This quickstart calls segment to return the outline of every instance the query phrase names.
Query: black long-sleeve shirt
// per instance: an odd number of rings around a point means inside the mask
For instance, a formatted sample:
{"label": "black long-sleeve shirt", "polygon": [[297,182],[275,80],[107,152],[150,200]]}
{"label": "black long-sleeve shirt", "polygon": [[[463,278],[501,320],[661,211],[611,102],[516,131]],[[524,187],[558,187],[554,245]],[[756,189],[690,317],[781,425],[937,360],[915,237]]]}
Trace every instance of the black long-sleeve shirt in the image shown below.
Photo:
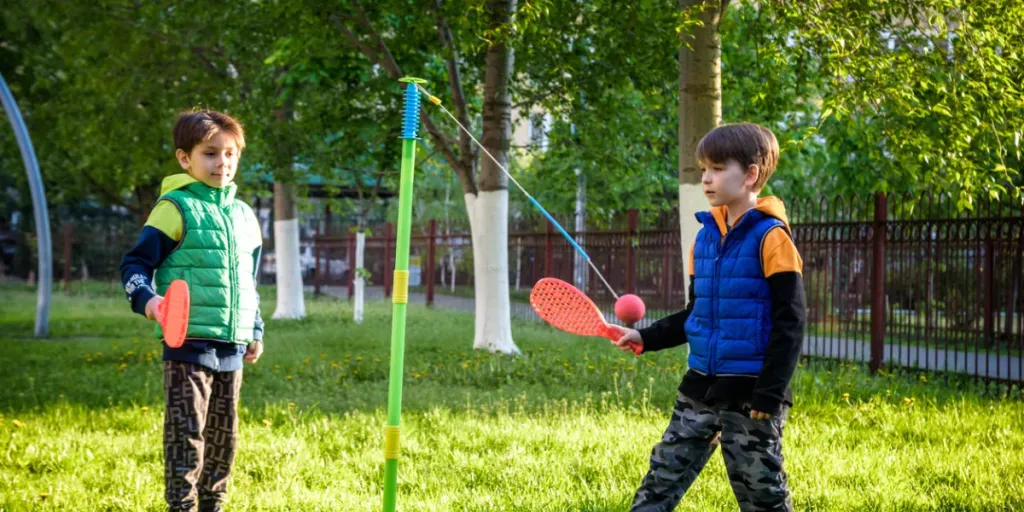
{"label": "black long-sleeve shirt", "polygon": [[[760,376],[710,376],[691,369],[685,374],[679,387],[679,391],[694,399],[709,403],[716,403],[742,407],[748,404],[751,409],[776,415],[783,404],[792,405],[793,399],[789,384],[797,365],[802,347],[806,320],[806,301],[801,274],[797,272],[778,272],[767,278],[772,297],[772,328],[761,371]],[[643,340],[643,352],[657,351],[681,345],[687,342],[685,324],[692,310],[695,301],[694,280],[691,275],[687,308],[666,317],[639,331]]]}

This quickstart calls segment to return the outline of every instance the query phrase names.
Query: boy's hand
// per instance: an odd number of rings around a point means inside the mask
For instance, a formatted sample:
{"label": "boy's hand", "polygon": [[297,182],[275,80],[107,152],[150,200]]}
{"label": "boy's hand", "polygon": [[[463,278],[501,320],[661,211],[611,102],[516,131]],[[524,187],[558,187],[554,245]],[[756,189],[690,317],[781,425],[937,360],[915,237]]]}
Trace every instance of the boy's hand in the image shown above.
{"label": "boy's hand", "polygon": [[642,352],[643,342],[641,335],[637,330],[627,328],[613,324],[608,324],[612,330],[617,332],[620,336],[618,340],[610,340],[610,343],[619,348],[620,350],[638,355]]}
{"label": "boy's hand", "polygon": [[750,410],[750,415],[751,419],[758,420],[767,420],[772,418],[771,414],[754,410]]}
{"label": "boy's hand", "polygon": [[159,306],[163,300],[163,296],[156,295],[147,302],[145,308],[145,312],[148,319],[157,321],[162,324],[163,322],[163,313],[159,310]]}
{"label": "boy's hand", "polygon": [[264,349],[262,341],[253,341],[247,345],[247,349],[245,354],[243,360],[251,364],[255,364],[262,354]]}

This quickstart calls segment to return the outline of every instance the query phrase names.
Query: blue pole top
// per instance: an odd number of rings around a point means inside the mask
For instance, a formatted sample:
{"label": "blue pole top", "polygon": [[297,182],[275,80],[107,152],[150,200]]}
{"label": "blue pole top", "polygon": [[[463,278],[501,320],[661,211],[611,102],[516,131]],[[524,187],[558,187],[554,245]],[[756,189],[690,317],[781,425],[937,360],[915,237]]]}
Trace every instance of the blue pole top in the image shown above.
{"label": "blue pole top", "polygon": [[420,103],[421,96],[418,88],[418,84],[426,83],[425,80],[413,77],[405,77],[399,80],[399,81],[407,84],[405,92],[402,131],[402,139],[417,139],[417,132],[419,123]]}

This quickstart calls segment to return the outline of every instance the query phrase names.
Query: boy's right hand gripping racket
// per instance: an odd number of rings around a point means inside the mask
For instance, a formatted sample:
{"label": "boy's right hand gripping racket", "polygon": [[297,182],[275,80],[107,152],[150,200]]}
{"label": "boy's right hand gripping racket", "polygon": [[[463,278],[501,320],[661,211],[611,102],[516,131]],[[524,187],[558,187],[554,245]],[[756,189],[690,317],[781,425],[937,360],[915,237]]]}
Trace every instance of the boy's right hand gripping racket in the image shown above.
{"label": "boy's right hand gripping racket", "polygon": [[165,342],[170,348],[178,348],[183,345],[188,328],[190,305],[190,296],[188,287],[186,282],[182,280],[173,280],[164,294],[163,300],[158,306],[159,316]]}
{"label": "boy's right hand gripping racket", "polygon": [[[609,326],[600,310],[584,293],[568,283],[555,278],[543,278],[534,285],[530,295],[530,302],[533,309],[541,318],[560,330],[579,335],[604,337],[615,342],[621,338],[620,332]],[[630,347],[637,356],[642,352],[642,346],[634,342],[629,342]]]}

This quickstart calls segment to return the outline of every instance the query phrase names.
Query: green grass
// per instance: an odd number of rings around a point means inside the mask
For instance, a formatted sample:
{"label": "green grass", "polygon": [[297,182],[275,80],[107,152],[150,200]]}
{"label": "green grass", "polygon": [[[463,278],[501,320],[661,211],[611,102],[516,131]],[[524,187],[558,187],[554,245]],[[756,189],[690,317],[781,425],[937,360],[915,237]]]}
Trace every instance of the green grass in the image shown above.
{"label": "green grass", "polygon": [[[476,353],[470,349],[473,328],[471,315],[411,306],[408,330],[399,505],[402,511],[625,510],[647,466],[647,457],[667,422],[677,383],[685,368],[685,350],[653,354],[637,359],[614,351],[603,341],[569,337],[537,324],[513,325],[522,358]],[[23,286],[0,286],[0,510],[162,510],[162,389],[159,344],[150,338],[150,323],[130,313],[124,299],[107,293],[106,285],[54,296],[50,340],[31,339],[35,296]],[[969,381],[919,374],[868,376],[862,366],[808,361],[793,380],[796,400],[785,436],[786,465],[797,510],[865,510],[1012,510],[1024,507],[1024,414],[1019,391],[992,393]],[[354,325],[346,302],[320,299],[307,301],[308,319],[292,322],[268,320],[267,351],[258,365],[245,367],[240,446],[231,491],[230,510],[379,510],[383,475],[383,432],[388,372],[390,304],[371,303],[364,324]],[[678,509],[686,511],[735,510],[721,458],[716,455]],[[273,289],[263,295],[266,317],[273,311]]]}

